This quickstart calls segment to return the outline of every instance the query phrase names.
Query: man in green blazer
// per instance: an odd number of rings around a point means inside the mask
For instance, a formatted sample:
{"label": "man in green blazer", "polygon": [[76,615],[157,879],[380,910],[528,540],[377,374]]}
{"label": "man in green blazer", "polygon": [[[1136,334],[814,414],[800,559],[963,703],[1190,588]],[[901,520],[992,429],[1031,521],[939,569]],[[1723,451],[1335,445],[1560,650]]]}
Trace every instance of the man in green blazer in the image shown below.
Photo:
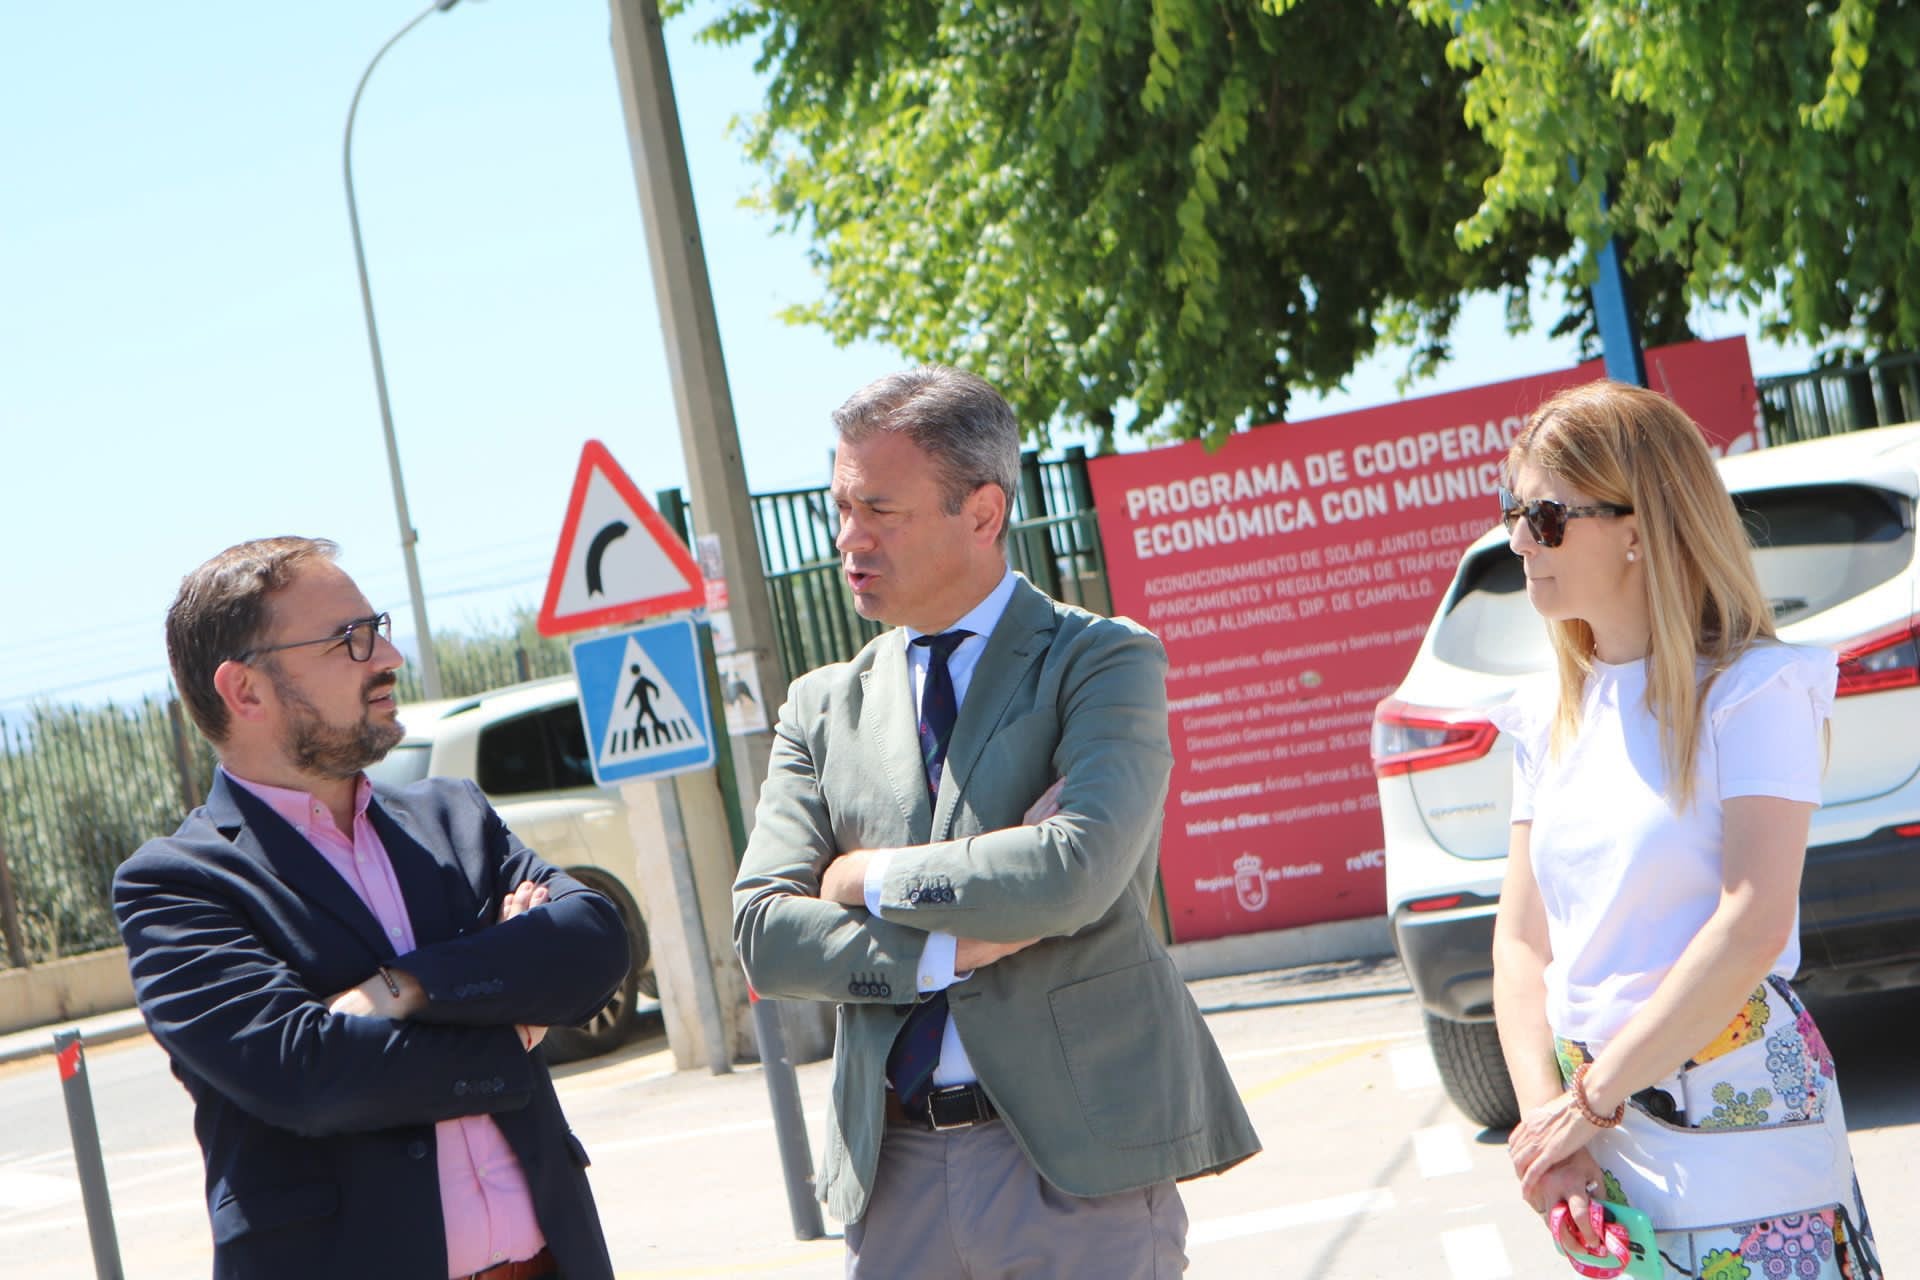
{"label": "man in green blazer", "polygon": [[1173,1181],[1230,1167],[1260,1147],[1212,1037],[1148,919],[1170,763],[1163,646],[1145,630],[1054,602],[1007,568],[1004,549],[1020,441],[1011,408],[985,381],[954,369],[926,367],[879,379],[840,407],[833,487],[844,573],[861,615],[895,625],[854,657],[795,680],[782,711],[754,830],[735,887],[735,941],[752,983],[763,994],[838,1003],[835,1080],[820,1193],[847,1228],[848,1277],[1169,1276],[1185,1269],[1186,1216]]}

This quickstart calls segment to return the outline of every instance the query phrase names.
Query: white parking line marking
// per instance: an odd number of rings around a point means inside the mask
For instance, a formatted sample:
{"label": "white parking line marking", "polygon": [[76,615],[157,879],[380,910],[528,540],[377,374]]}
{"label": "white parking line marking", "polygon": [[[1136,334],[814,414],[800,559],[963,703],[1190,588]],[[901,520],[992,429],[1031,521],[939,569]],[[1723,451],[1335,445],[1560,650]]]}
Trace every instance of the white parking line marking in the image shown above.
{"label": "white parking line marking", "polygon": [[[198,1213],[205,1222],[206,1204],[205,1199],[196,1198],[138,1205],[126,1208],[115,1205],[112,1213],[117,1222],[156,1217],[178,1217],[191,1213]],[[40,1218],[14,1225],[0,1226],[0,1238],[36,1234],[72,1228],[86,1228],[89,1224],[84,1215],[59,1218]]]}
{"label": "white parking line marking", "polygon": [[79,1200],[78,1184],[71,1178],[0,1168],[0,1211],[32,1211]]}
{"label": "white parking line marking", "polygon": [[1389,1059],[1397,1086],[1404,1091],[1409,1091],[1440,1086],[1441,1081],[1430,1050],[1422,1043],[1396,1047],[1389,1052]]}
{"label": "white parking line marking", "polygon": [[49,1151],[21,1156],[8,1162],[8,1167],[15,1169],[30,1169],[51,1164],[57,1164],[67,1169],[72,1169],[72,1153],[69,1147],[61,1147]]}
{"label": "white parking line marking", "polygon": [[771,1129],[773,1122],[769,1119],[694,1129],[689,1129],[625,1139],[594,1142],[589,1149],[591,1154],[597,1156],[603,1153],[662,1145],[673,1142],[719,1135]]}
{"label": "white parking line marking", "polygon": [[1472,1171],[1471,1159],[1459,1128],[1451,1124],[1444,1124],[1419,1130],[1412,1135],[1416,1159],[1423,1177],[1432,1178]]}
{"label": "white parking line marking", "polygon": [[1489,1223],[1442,1232],[1441,1243],[1451,1280],[1505,1280],[1514,1274],[1497,1228]]}
{"label": "white parking line marking", "polygon": [[1418,1032],[1395,1035],[1338,1038],[1307,1043],[1281,1045],[1255,1049],[1243,1050],[1222,1054],[1229,1064],[1242,1060],[1309,1053],[1358,1045],[1401,1040],[1419,1040],[1424,1046],[1424,1039]]}
{"label": "white parking line marking", "polygon": [[1186,1242],[1191,1247],[1317,1223],[1390,1211],[1397,1204],[1393,1192],[1385,1187],[1195,1223],[1190,1228]]}

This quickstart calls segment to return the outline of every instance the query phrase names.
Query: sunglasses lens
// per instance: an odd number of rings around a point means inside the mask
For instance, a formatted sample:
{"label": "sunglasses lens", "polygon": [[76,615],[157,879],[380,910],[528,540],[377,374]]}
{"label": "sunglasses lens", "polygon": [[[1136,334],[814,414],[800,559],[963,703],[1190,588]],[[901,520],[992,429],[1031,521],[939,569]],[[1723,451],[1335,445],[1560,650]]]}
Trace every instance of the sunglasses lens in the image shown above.
{"label": "sunglasses lens", "polygon": [[1541,546],[1551,549],[1560,546],[1566,527],[1566,508],[1561,504],[1548,500],[1539,500],[1527,505],[1526,512],[1530,529]]}

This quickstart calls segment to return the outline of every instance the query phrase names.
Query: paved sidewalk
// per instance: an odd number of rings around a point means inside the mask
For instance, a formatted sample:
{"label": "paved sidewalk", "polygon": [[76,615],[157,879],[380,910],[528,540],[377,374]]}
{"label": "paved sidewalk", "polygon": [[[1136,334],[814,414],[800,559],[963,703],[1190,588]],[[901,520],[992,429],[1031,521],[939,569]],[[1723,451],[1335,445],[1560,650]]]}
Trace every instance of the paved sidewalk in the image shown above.
{"label": "paved sidewalk", "polygon": [[1247,1011],[1287,1005],[1341,1000],[1367,996],[1411,994],[1405,973],[1397,957],[1375,956],[1349,960],[1338,960],[1211,978],[1188,980],[1188,986],[1203,1014]]}
{"label": "paved sidewalk", "polygon": [[[1192,981],[1188,984],[1204,1014],[1238,1011],[1306,1001],[1318,1001],[1376,994],[1400,994],[1408,990],[1398,963],[1390,957],[1376,957]],[[0,1065],[54,1052],[54,1034],[77,1028],[87,1045],[107,1044],[145,1034],[145,1023],[136,1008],[76,1018],[0,1035]]]}
{"label": "paved sidewalk", "polygon": [[[1389,959],[1314,964],[1190,981],[1273,1154],[1229,1176],[1187,1184],[1194,1280],[1237,1280],[1269,1273],[1276,1246],[1311,1252],[1384,1214],[1393,1194],[1382,1183],[1391,1160],[1339,1124],[1391,1124],[1398,1131],[1433,1124],[1426,1101],[1403,1121],[1374,1112],[1399,1104],[1376,1093],[1360,1109],[1332,1104],[1327,1089],[1345,1092],[1360,1071],[1381,1091],[1393,1090],[1385,1056],[1403,1049],[1424,1055],[1399,966]],[[604,1057],[557,1067],[556,1080],[569,1120],[594,1158],[591,1173],[619,1280],[690,1280],[734,1276],[763,1280],[840,1280],[844,1265],[839,1223],[825,1218],[825,1239],[795,1239],[764,1073],[750,1064],[718,1076],[699,1070],[678,1072],[658,1030]],[[91,1086],[105,1152],[118,1232],[130,1280],[170,1280],[207,1273],[211,1254],[189,1103],[133,1011],[73,1021],[93,1048],[118,1037],[126,1041],[89,1056]],[[69,1171],[70,1149],[51,1065],[28,1061],[3,1075],[7,1111],[17,1117],[12,1167],[0,1160],[0,1279],[92,1280],[87,1227]],[[813,1165],[823,1158],[831,1062],[800,1064],[796,1073]],[[56,1026],[0,1037],[0,1058],[47,1054]],[[29,1273],[9,1270],[8,1236],[31,1237],[41,1258]],[[1357,1271],[1310,1266],[1302,1273],[1349,1279],[1380,1274],[1361,1263]],[[1330,1129],[1324,1134],[1299,1133],[1302,1113]]]}

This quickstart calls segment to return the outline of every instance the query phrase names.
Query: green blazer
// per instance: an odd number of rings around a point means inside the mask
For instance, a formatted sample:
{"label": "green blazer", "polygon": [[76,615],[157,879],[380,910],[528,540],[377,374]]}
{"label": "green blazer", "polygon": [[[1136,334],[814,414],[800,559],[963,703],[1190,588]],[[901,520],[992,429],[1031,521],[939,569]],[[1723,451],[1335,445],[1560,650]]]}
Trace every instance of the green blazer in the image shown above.
{"label": "green blazer", "polygon": [[[835,1079],[820,1192],[840,1220],[859,1220],[871,1194],[884,1122],[885,1056],[916,995],[918,963],[930,930],[997,942],[1044,938],[949,989],[950,1010],[981,1082],[1040,1174],[1067,1193],[1090,1197],[1223,1169],[1259,1151],[1259,1143],[1211,1035],[1148,919],[1170,763],[1164,648],[1144,629],[1053,602],[1022,579],[988,642],[959,711],[937,800],[928,802],[903,632],[882,634],[848,663],[821,668],[794,682],[781,713],[752,836],[734,890],[734,940],[752,983],[764,995],[838,1002]],[[821,871],[839,852],[892,847],[880,915],[818,900]],[[1024,810],[1062,774],[1061,813],[1037,826],[1021,826]]]}

